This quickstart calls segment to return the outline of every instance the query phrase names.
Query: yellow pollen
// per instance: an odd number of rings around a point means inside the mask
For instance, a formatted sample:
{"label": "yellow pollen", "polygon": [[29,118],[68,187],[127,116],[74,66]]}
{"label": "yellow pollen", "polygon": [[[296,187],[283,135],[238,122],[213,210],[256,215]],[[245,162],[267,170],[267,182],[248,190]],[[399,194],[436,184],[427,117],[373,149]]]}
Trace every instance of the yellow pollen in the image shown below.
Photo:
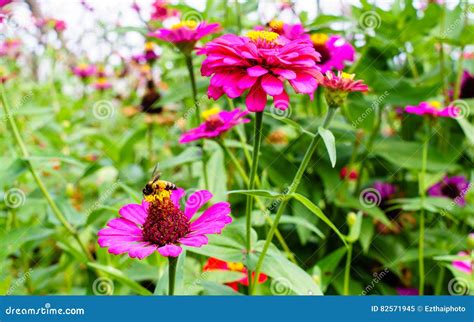
{"label": "yellow pollen", "polygon": [[89,65],[85,63],[80,63],[79,65],[78,63],[78,68],[83,70],[87,68],[88,68]]}
{"label": "yellow pollen", "polygon": [[251,40],[255,42],[259,40],[263,40],[267,42],[274,42],[280,36],[277,33],[269,31],[250,31],[247,33],[247,37],[251,39]]}
{"label": "yellow pollen", "polygon": [[437,101],[433,101],[435,100],[429,102],[429,104],[435,108],[438,109],[440,109],[442,106],[441,102]]}
{"label": "yellow pollen", "polygon": [[154,43],[152,42],[146,42],[144,46],[145,51],[150,51],[154,49]]}
{"label": "yellow pollen", "polygon": [[314,45],[324,45],[327,41],[329,38],[327,34],[321,33],[315,33],[310,36],[310,38],[311,40]]}
{"label": "yellow pollen", "polygon": [[229,270],[234,271],[243,271],[244,267],[245,266],[241,263],[232,262],[228,262],[227,265],[229,269]]}
{"label": "yellow pollen", "polygon": [[104,84],[108,83],[107,78],[103,77],[99,78],[98,78],[96,82],[98,84]]}
{"label": "yellow pollen", "polygon": [[343,72],[342,71],[341,77],[345,79],[348,79],[353,80],[355,76],[355,74],[350,74]]}
{"label": "yellow pollen", "polygon": [[204,120],[207,120],[214,115],[218,114],[220,112],[220,108],[216,106],[208,110],[202,112],[201,115]]}
{"label": "yellow pollen", "polygon": [[269,25],[271,29],[276,30],[282,30],[284,25],[283,21],[279,20],[271,20],[268,25]]}
{"label": "yellow pollen", "polygon": [[171,28],[174,29],[184,28],[191,29],[196,29],[196,28],[198,24],[196,21],[192,20],[185,20],[173,25]]}

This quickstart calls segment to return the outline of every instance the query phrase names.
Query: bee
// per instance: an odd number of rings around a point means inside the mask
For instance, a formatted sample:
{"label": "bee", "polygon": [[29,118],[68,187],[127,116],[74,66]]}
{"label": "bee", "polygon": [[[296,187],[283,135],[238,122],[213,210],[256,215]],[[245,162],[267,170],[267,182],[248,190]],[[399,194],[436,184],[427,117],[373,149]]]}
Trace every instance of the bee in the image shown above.
{"label": "bee", "polygon": [[165,191],[169,192],[172,190],[177,190],[177,188],[175,184],[164,180],[160,180],[161,174],[160,172],[156,172],[156,166],[153,172],[152,178],[145,186],[143,190],[143,194],[146,196],[155,195],[161,195],[163,191]]}

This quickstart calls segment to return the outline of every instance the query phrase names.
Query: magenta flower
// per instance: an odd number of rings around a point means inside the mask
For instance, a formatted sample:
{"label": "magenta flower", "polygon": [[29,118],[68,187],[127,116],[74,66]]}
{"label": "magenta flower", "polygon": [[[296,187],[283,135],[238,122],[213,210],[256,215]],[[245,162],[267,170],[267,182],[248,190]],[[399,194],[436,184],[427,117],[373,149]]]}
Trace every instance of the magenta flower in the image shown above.
{"label": "magenta flower", "polygon": [[[470,259],[465,259],[467,260],[456,260],[452,262],[453,267],[460,271],[468,274],[472,274],[472,267]],[[462,251],[457,254],[459,256],[468,256],[470,255],[466,252]]]}
{"label": "magenta flower", "polygon": [[428,195],[435,197],[444,197],[452,199],[461,207],[465,206],[466,202],[465,200],[465,196],[470,188],[470,182],[463,176],[453,176],[451,177],[445,176],[442,181],[435,184],[428,189]]}
{"label": "magenta flower", "polygon": [[93,76],[96,72],[96,68],[95,66],[91,64],[82,63],[75,66],[72,68],[72,72],[77,76],[83,79],[86,78]]}
{"label": "magenta flower", "polygon": [[362,80],[354,80],[355,76],[354,74],[348,74],[339,70],[336,75],[331,71],[327,71],[324,76],[321,74],[317,76],[317,79],[320,84],[326,88],[325,95],[328,106],[331,107],[336,108],[343,105],[346,99],[349,92],[364,92],[368,91],[368,86],[364,84]]}
{"label": "magenta flower", "polygon": [[100,77],[94,82],[93,87],[98,90],[102,91],[108,89],[109,89],[113,86],[112,85],[108,80],[108,79],[104,77]]}
{"label": "magenta flower", "polygon": [[213,109],[210,110],[211,113],[204,112],[205,122],[200,125],[196,128],[190,130],[182,134],[179,143],[186,143],[205,138],[214,138],[219,136],[228,131],[235,126],[242,123],[247,123],[251,121],[244,117],[248,114],[247,110],[242,111],[238,108],[231,111],[220,111]]}
{"label": "magenta flower", "polygon": [[194,48],[196,43],[202,38],[210,34],[217,32],[220,28],[220,24],[214,23],[209,24],[205,22],[198,23],[192,20],[187,20],[174,25],[169,29],[163,28],[149,34],[149,36],[154,37],[172,43],[185,54],[190,54]]}
{"label": "magenta flower", "polygon": [[[155,0],[152,5],[151,21],[152,20],[164,21],[166,18],[179,16],[179,11],[175,9],[171,8],[168,8],[168,4],[166,0]],[[139,10],[138,8],[137,13]]]}
{"label": "magenta flower", "polygon": [[429,102],[422,102],[416,106],[405,106],[405,112],[411,114],[419,115],[421,116],[426,115],[436,117],[457,117],[459,112],[458,108],[454,106],[442,107],[441,103],[437,101],[433,101]]}
{"label": "magenta flower", "polygon": [[134,55],[132,58],[135,62],[143,64],[148,62],[153,63],[157,58],[158,60],[159,56],[155,51],[154,48],[154,44],[151,42],[146,42],[144,48],[144,52],[140,54]]}
{"label": "magenta flower", "polygon": [[414,296],[419,295],[419,290],[416,288],[411,288],[397,287],[396,290],[398,294],[398,295],[405,296]]}
{"label": "magenta flower", "polygon": [[462,99],[474,98],[474,76],[469,73],[469,72],[465,70],[463,74],[461,85],[459,98]]}
{"label": "magenta flower", "polygon": [[260,26],[256,27],[255,30],[263,30],[267,29],[268,30],[276,33],[282,36],[291,41],[297,39],[304,38],[309,40],[309,36],[305,32],[303,25],[299,24],[287,24],[280,20],[274,19],[267,23],[267,28]]}
{"label": "magenta flower", "polygon": [[220,37],[208,43],[199,53],[207,56],[202,65],[201,72],[203,76],[212,76],[208,90],[208,96],[216,100],[224,94],[231,98],[239,97],[248,90],[246,98],[246,105],[249,111],[260,112],[264,110],[267,100],[267,94],[273,97],[275,107],[284,110],[288,108],[289,102],[289,97],[284,87],[284,81],[287,80],[296,92],[312,95],[318,84],[315,78],[320,73],[316,63],[319,59],[319,54],[314,51],[310,42],[303,39],[290,41],[274,32],[264,31],[250,31],[245,38],[229,34]]}
{"label": "magenta flower", "polygon": [[386,200],[391,198],[397,192],[397,188],[396,186],[389,183],[384,182],[380,181],[376,181],[373,185],[373,188],[377,190],[380,195],[381,200]]}
{"label": "magenta flower", "polygon": [[0,0],[0,8],[1,8],[13,2],[13,0]]}
{"label": "magenta flower", "polygon": [[355,58],[355,48],[343,38],[336,35],[329,36],[321,33],[315,33],[310,36],[310,38],[316,51],[321,54],[321,59],[318,65],[321,69],[322,74],[328,71],[334,69],[342,71],[344,68],[346,62],[353,62]]}
{"label": "magenta flower", "polygon": [[182,251],[181,245],[196,247],[200,247],[208,243],[207,234],[220,234],[224,227],[232,222],[230,205],[226,202],[221,202],[214,204],[208,208],[196,219],[192,220],[197,211],[212,198],[212,194],[206,190],[197,191],[188,198],[184,211],[181,209],[179,201],[185,195],[185,191],[181,188],[173,190],[169,198],[164,197],[160,200],[156,199],[149,203],[145,201],[141,204],[128,204],[119,210],[121,217],[113,219],[107,223],[108,228],[104,228],[98,232],[98,242],[101,247],[108,247],[108,252],[116,255],[126,253],[132,258],[142,259],[157,251],[163,256],[177,257]]}

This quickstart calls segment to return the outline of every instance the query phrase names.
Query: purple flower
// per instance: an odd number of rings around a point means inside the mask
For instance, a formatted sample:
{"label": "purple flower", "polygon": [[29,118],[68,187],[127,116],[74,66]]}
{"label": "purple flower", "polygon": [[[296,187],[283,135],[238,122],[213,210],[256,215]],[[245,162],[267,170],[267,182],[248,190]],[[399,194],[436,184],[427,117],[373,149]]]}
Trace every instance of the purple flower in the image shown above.
{"label": "purple flower", "polygon": [[142,259],[157,251],[163,256],[178,257],[182,250],[181,245],[196,247],[200,247],[208,243],[207,234],[220,234],[224,227],[233,221],[229,215],[231,211],[229,203],[225,202],[219,202],[209,207],[197,218],[193,220],[194,216],[202,206],[206,204],[213,196],[208,190],[201,190],[194,193],[187,199],[185,209],[181,211],[180,200],[186,193],[180,188],[172,191],[164,190],[159,196],[151,195],[146,197],[142,204],[127,204],[119,210],[120,217],[110,220],[105,228],[98,232],[98,242],[101,247],[108,247],[108,252],[116,255],[126,253],[132,258]]}
{"label": "purple flower", "polygon": [[416,106],[405,106],[405,112],[410,114],[421,115],[421,116],[426,115],[437,117],[457,117],[460,111],[454,106],[443,107],[440,102],[434,101],[429,102],[422,102]]}
{"label": "purple flower", "polygon": [[334,69],[341,71],[344,69],[346,62],[353,62],[355,58],[355,48],[343,38],[336,35],[329,36],[321,33],[315,33],[310,36],[311,41],[315,50],[321,55],[321,60],[317,64],[321,69],[322,74]]}
{"label": "purple flower", "polygon": [[383,200],[390,199],[397,191],[397,190],[396,186],[389,183],[381,182],[382,181],[377,181],[373,184],[373,188],[377,190],[379,192],[381,199],[385,199]]}
{"label": "purple flower", "polygon": [[469,181],[463,176],[453,176],[451,177],[445,176],[443,180],[430,187],[428,190],[428,195],[435,197],[444,197],[452,199],[460,206],[465,206],[466,202],[465,200],[465,196],[470,187]]}
{"label": "purple flower", "polygon": [[185,143],[205,138],[214,138],[219,136],[228,131],[235,126],[242,123],[247,123],[251,121],[245,117],[249,112],[246,110],[243,111],[238,108],[231,111],[222,111],[218,112],[218,109],[212,109],[203,113],[206,121],[196,128],[192,129],[187,132],[183,133],[180,139],[179,143]]}

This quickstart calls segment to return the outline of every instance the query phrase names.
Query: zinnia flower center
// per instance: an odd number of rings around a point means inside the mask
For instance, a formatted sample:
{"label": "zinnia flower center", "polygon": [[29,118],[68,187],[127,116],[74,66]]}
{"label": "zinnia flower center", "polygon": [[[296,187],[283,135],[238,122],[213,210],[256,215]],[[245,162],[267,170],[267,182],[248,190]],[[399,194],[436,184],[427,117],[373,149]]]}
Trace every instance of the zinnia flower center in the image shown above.
{"label": "zinnia flower center", "polygon": [[273,43],[279,38],[279,34],[274,32],[262,30],[263,31],[258,31],[252,30],[254,31],[250,31],[247,33],[247,37],[253,41],[253,42],[261,44],[261,43],[265,43],[269,44]]}
{"label": "zinnia flower center", "polygon": [[218,128],[224,125],[224,122],[218,114],[216,114],[207,118],[207,119],[205,122],[205,130],[208,131],[214,131]]}
{"label": "zinnia flower center", "polygon": [[271,20],[268,24],[268,25],[273,31],[277,33],[281,33],[283,29],[284,24],[283,21],[279,20]]}
{"label": "zinnia flower center", "polygon": [[165,245],[178,243],[179,240],[187,235],[190,231],[190,225],[189,221],[181,210],[177,208],[169,198],[163,198],[161,201],[157,199],[149,204],[147,217],[143,226],[143,240],[147,242],[151,243],[160,247]]}
{"label": "zinnia flower center", "polygon": [[175,24],[170,28],[174,29],[185,28],[193,30],[198,26],[198,23],[196,21],[192,20],[184,20],[186,21],[182,21],[179,23]]}
{"label": "zinnia flower center", "polygon": [[452,199],[453,199],[457,198],[460,194],[460,192],[458,188],[455,184],[442,184],[441,189],[442,194]]}
{"label": "zinnia flower center", "polygon": [[442,104],[438,101],[431,101],[430,100],[429,105],[436,109],[438,109],[438,110],[442,108]]}
{"label": "zinnia flower center", "polygon": [[151,42],[146,42],[144,46],[145,51],[152,51],[154,48],[154,44]]}
{"label": "zinnia flower center", "polygon": [[320,60],[317,64],[323,64],[328,61],[331,57],[331,54],[329,50],[326,45],[327,40],[329,39],[327,35],[322,33],[313,33],[310,38],[313,44],[314,49],[321,55]]}

